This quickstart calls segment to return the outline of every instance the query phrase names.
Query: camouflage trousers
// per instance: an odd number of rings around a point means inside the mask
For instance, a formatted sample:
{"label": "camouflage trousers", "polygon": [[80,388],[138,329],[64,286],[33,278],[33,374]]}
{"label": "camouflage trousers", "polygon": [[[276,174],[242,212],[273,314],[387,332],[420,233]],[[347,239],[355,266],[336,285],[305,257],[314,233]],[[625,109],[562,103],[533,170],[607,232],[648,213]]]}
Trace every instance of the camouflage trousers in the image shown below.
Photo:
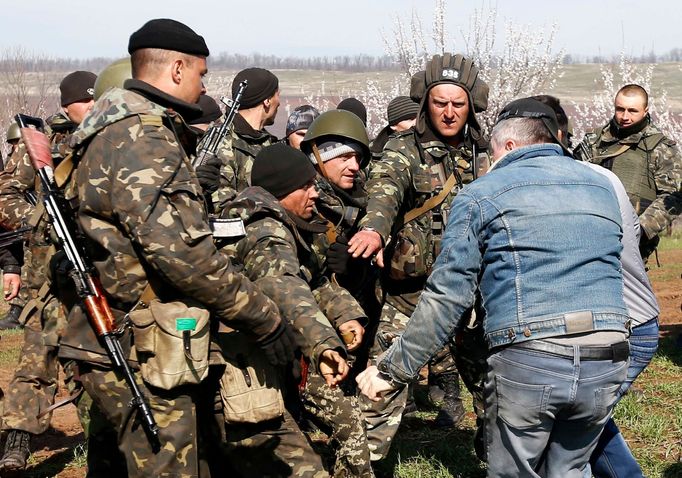
{"label": "camouflage trousers", "polygon": [[[406,387],[384,395],[381,401],[374,402],[361,395],[359,400],[361,409],[366,422],[367,434],[371,455],[373,461],[385,458],[389,451],[392,440],[398,430],[409,395],[409,389]],[[383,306],[377,332],[370,356],[372,363],[384,351],[388,349],[395,338],[401,335],[405,329],[409,317],[392,304],[393,301],[387,300]],[[458,373],[455,363],[448,347],[444,347],[430,362],[429,367],[433,364],[433,371],[429,368],[429,373],[440,374]],[[400,301],[401,309],[405,309],[404,301]],[[413,310],[414,304],[410,304]]]}
{"label": "camouflage trousers", "polygon": [[124,464],[123,474],[111,474],[107,476],[127,476],[131,478],[140,477],[161,477],[190,478],[210,476],[207,463],[200,456],[196,405],[203,390],[200,386],[190,387],[180,387],[171,391],[153,389],[142,382],[139,372],[134,372],[135,378],[143,394],[147,399],[159,429],[160,450],[154,450],[136,415],[136,411],[130,408],[131,394],[123,379],[111,369],[81,362],[77,362],[80,373],[80,379],[86,391],[92,398],[94,406],[102,416],[98,423],[106,423],[107,430],[114,431],[118,437],[118,449],[120,454],[110,451],[109,456],[98,456],[108,462],[116,460],[120,463],[111,463],[112,468]]}
{"label": "camouflage trousers", "polygon": [[16,370],[8,389],[8,394],[5,400],[3,419],[3,430],[14,429],[25,431],[34,434],[40,434],[46,431],[50,423],[51,413],[38,417],[54,403],[58,382],[58,373],[57,348],[52,346],[46,346],[43,339],[43,325],[40,312],[36,310],[29,316],[24,329],[24,341]]}
{"label": "camouflage trousers", "polygon": [[317,373],[312,373],[308,375],[305,389],[301,396],[305,412],[312,415],[325,431],[331,430],[331,438],[334,445],[336,459],[333,472],[334,478],[351,477],[374,477],[370,459],[370,453],[363,419],[357,399],[354,395],[346,395],[341,387],[331,388],[325,383],[324,378]]}
{"label": "camouflage trousers", "polygon": [[[325,471],[320,457],[315,451],[289,412],[285,410],[282,417],[254,424],[225,424],[223,420],[224,431],[222,455],[223,461],[227,461],[232,470],[224,476],[257,477],[267,477],[328,478],[329,474]],[[222,414],[218,414],[218,419],[222,420]]]}

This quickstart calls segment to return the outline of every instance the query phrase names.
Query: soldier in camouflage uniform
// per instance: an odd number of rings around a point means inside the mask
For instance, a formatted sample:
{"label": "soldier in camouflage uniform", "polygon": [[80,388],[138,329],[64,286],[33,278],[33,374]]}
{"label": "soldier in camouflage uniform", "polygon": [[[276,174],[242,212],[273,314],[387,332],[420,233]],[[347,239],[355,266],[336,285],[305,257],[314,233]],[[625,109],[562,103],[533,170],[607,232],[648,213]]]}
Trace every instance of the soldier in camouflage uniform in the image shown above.
{"label": "soldier in camouflage uniform", "polygon": [[[30,293],[26,281],[26,268],[21,268],[21,286],[18,294],[9,300],[10,308],[5,317],[0,320],[0,330],[12,329],[21,326],[19,320],[23,308],[30,299]],[[14,121],[7,130],[6,140],[10,147],[10,156],[14,153],[18,146],[21,137],[18,126]],[[9,156],[7,161],[3,161],[2,166],[3,171],[9,160]]]}
{"label": "soldier in camouflage uniform", "polygon": [[638,214],[643,232],[640,244],[641,253],[645,259],[654,251],[659,241],[659,237],[682,211],[682,157],[674,141],[664,135],[651,121],[648,111],[648,95],[645,89],[638,85],[631,84],[621,87],[614,100],[615,113],[609,124],[586,135],[582,142],[574,151],[576,158],[598,164],[614,172],[624,185],[633,206]]}
{"label": "soldier in camouflage uniform", "polygon": [[[363,420],[355,396],[345,394],[338,382],[347,376],[346,348],[337,335],[351,336],[347,348],[353,349],[362,342],[363,324],[367,323],[365,314],[348,292],[331,281],[324,275],[324,261],[315,253],[313,239],[326,231],[326,225],[315,216],[313,208],[317,194],[314,183],[316,172],[306,156],[284,144],[279,143],[263,149],[255,159],[252,174],[253,186],[241,192],[235,201],[223,208],[223,217],[243,219],[246,229],[246,238],[223,247],[245,265],[245,274],[277,303],[283,317],[289,319],[304,338],[303,352],[310,364],[306,382],[301,392],[304,409],[326,430],[331,430],[331,440],[335,446],[336,456],[333,477],[373,477]],[[313,476],[304,472],[308,455],[305,439],[298,452],[299,458],[282,456],[278,446],[274,453],[292,466],[291,476]],[[250,476],[263,476],[267,472],[255,468],[258,460],[248,463]],[[228,440],[231,435],[230,428],[239,424],[228,424]],[[284,434],[280,444],[289,441]],[[261,426],[272,427],[272,421]]]}
{"label": "soldier in camouflage uniform", "polygon": [[[285,364],[294,358],[293,331],[281,320],[275,304],[256,289],[230,262],[230,258],[216,249],[203,205],[200,187],[188,161],[196,138],[183,120],[202,114],[196,103],[203,90],[202,79],[207,71],[205,59],[209,52],[203,39],[183,23],[165,19],[151,20],[131,36],[128,47],[134,79],[125,82],[125,89],[109,88],[73,135],[75,169],[65,195],[70,204],[78,203],[77,221],[121,333],[119,340],[126,355],[135,350],[125,314],[135,306],[144,312],[146,304],[139,303],[143,290],[152,289],[161,304],[180,299],[194,301],[211,311],[215,328],[220,321],[251,336],[273,364]],[[84,387],[119,436],[119,449],[124,456],[128,477],[148,477],[169,476],[188,477],[209,476],[201,456],[197,420],[213,411],[198,407],[200,397],[212,397],[210,381],[163,389],[146,384],[148,377],[137,371],[133,372],[159,426],[158,448],[142,433],[135,413],[130,408],[131,393],[119,374],[115,373],[81,306],[73,307],[60,346],[59,356],[76,361]]]}
{"label": "soldier in camouflage uniform", "polygon": [[[35,196],[40,201],[40,190],[36,187],[37,177],[24,146],[22,141],[11,157],[0,181],[0,220],[6,229],[16,229],[27,224],[33,227],[25,256],[26,282],[32,299],[24,308],[25,325],[24,338],[20,359],[5,402],[3,421],[3,430],[8,432],[8,438],[3,457],[0,461],[0,469],[10,470],[23,469],[28,458],[30,435],[44,433],[48,428],[58,383],[58,370],[57,351],[59,334],[65,323],[66,318],[58,297],[57,284],[49,282],[51,262],[55,251],[46,214],[41,203],[36,206]],[[65,76],[60,85],[62,112],[54,115],[47,120],[52,148],[52,160],[57,164],[70,152],[68,141],[73,131],[94,104],[93,91],[96,75],[90,72],[78,71]],[[87,400],[84,400],[80,419],[87,424]]]}
{"label": "soldier in camouflage uniform", "polygon": [[[367,186],[369,199],[366,216],[360,221],[360,231],[349,241],[351,254],[355,257],[376,257],[377,264],[382,268],[381,285],[384,303],[376,339],[375,355],[388,348],[393,339],[401,333],[418,300],[433,263],[439,252],[440,237],[447,220],[449,205],[460,187],[475,178],[481,137],[479,125],[474,113],[487,107],[487,87],[478,77],[478,70],[471,60],[458,55],[434,55],[426,66],[426,70],[416,74],[412,81],[411,98],[420,100],[420,110],[415,128],[396,135],[385,145],[383,157],[372,165]],[[384,397],[382,402],[364,401],[370,443],[374,459],[385,457],[399,425],[407,393],[405,388]],[[452,357],[444,351],[439,361],[442,372],[440,376],[448,397],[438,417],[453,424],[460,420],[464,413],[459,396],[459,381]]]}
{"label": "soldier in camouflage uniform", "polygon": [[369,161],[368,137],[364,125],[355,114],[342,110],[332,110],[324,113],[314,121],[308,130],[301,147],[318,170],[316,185],[319,195],[316,204],[321,217],[327,222],[327,232],[317,236],[314,247],[322,262],[326,262],[329,278],[350,292],[362,307],[370,319],[361,346],[353,351],[353,365],[349,382],[343,385],[352,391],[353,376],[365,368],[368,357],[368,346],[374,339],[380,308],[375,293],[377,274],[369,260],[352,259],[348,251],[348,240],[357,230],[357,224],[365,212],[367,197],[359,172]]}
{"label": "soldier in camouflage uniform", "polygon": [[235,117],[228,134],[219,145],[216,160],[220,164],[214,165],[211,160],[205,165],[197,168],[197,173],[204,177],[200,169],[211,169],[218,165],[220,172],[218,181],[202,181],[202,187],[206,193],[212,195],[212,201],[215,212],[219,213],[220,204],[235,197],[237,193],[251,185],[251,169],[255,157],[261,149],[278,141],[263,127],[273,125],[280,103],[278,78],[270,71],[260,68],[247,68],[236,75],[232,84],[232,95],[235,96],[242,81],[246,80],[248,84],[241,99],[239,112]]}

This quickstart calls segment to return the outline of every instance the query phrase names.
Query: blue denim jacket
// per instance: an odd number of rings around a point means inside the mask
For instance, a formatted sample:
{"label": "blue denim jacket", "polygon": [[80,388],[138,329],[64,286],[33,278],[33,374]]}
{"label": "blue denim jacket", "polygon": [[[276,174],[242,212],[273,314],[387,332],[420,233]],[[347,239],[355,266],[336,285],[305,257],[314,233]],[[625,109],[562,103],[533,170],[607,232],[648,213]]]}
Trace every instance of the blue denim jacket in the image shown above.
{"label": "blue denim jacket", "polygon": [[416,376],[419,370],[454,334],[466,310],[473,305],[476,291],[479,287],[485,314],[483,326],[489,348],[537,339],[596,330],[626,331],[627,313],[623,299],[623,280],[620,262],[622,227],[618,203],[608,179],[563,154],[559,145],[537,144],[514,150],[501,159],[493,171],[465,187],[453,201],[440,253],[418,304],[402,337],[395,341],[379,364],[379,368],[398,381],[405,382]]}

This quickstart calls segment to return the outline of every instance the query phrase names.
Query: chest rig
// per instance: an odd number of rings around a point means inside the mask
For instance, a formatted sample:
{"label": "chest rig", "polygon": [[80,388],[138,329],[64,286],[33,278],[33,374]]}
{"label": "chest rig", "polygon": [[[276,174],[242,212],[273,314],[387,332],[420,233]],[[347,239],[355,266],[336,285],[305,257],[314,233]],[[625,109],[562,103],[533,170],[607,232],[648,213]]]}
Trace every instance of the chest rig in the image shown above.
{"label": "chest rig", "polygon": [[656,188],[654,174],[653,153],[655,148],[667,138],[661,133],[655,133],[648,136],[639,135],[633,138],[628,137],[620,141],[612,142],[604,141],[601,135],[595,134],[593,136],[591,161],[613,171],[623,184],[633,207],[637,214],[641,214],[656,198]]}

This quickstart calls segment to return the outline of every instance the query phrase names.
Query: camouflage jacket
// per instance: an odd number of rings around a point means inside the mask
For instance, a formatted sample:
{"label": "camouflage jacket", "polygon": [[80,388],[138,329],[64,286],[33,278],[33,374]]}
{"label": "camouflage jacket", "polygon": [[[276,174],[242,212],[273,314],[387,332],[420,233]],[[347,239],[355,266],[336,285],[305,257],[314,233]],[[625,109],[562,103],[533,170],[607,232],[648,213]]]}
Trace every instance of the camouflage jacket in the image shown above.
{"label": "camouflage jacket", "polygon": [[219,145],[217,154],[222,163],[220,175],[220,182],[218,190],[212,196],[212,200],[216,214],[220,213],[221,204],[234,198],[238,193],[251,185],[251,171],[254,159],[261,149],[274,143],[277,139],[264,130],[256,131],[250,125],[241,115],[237,113],[228,134]]}
{"label": "camouflage jacket", "polygon": [[[674,141],[664,136],[655,125],[649,124],[641,131],[620,139],[613,135],[609,123],[606,126],[586,135],[582,142],[574,151],[576,158],[602,165],[613,171],[623,183],[634,207],[640,216],[641,226],[650,239],[663,232],[682,211],[682,157]],[[648,183],[651,190],[651,198],[642,198],[635,189],[639,189],[639,183]],[[642,163],[642,172],[634,171],[637,163]],[[631,146],[622,152],[622,146]],[[634,174],[642,178],[629,178]]]}
{"label": "camouflage jacket", "polygon": [[[0,224],[10,231],[29,224],[33,227],[27,247],[31,253],[28,257],[26,282],[29,288],[38,290],[43,285],[48,277],[48,268],[50,260],[55,251],[47,214],[42,205],[42,189],[23,142],[20,140],[17,148],[7,162],[5,171],[0,174]],[[69,140],[76,125],[59,112],[47,119],[46,132],[50,137],[53,161],[56,167],[70,152]],[[31,195],[37,202],[37,206],[32,205],[29,199]]]}
{"label": "camouflage jacket", "polygon": [[366,321],[366,316],[360,307],[347,291],[330,281],[324,274],[324,265],[312,249],[313,237],[324,230],[324,225],[293,219],[273,196],[260,187],[250,187],[241,192],[233,202],[226,206],[221,217],[243,219],[247,236],[235,243],[226,245],[222,248],[244,265],[244,273],[260,287],[263,292],[275,301],[283,317],[291,321],[305,339],[305,354],[316,364],[320,353],[329,348],[345,350],[334,329],[350,320]]}
{"label": "camouflage jacket", "polygon": [[[233,267],[229,257],[216,249],[203,205],[201,190],[187,157],[193,135],[179,114],[192,114],[197,107],[180,101],[139,80],[127,80],[124,89],[112,88],[102,96],[74,134],[72,143],[77,163],[68,197],[77,192],[77,219],[88,251],[110,303],[117,314],[117,325],[121,325],[124,313],[136,303],[149,282],[162,301],[188,298],[198,301],[211,310],[215,318],[258,339],[274,331],[281,321],[275,304]],[[72,312],[59,355],[76,359],[108,362],[83,314]]]}
{"label": "camouflage jacket", "polygon": [[[367,213],[359,222],[360,228],[370,228],[379,233],[387,247],[384,253],[384,261],[388,270],[388,279],[399,280],[410,278],[423,279],[428,275],[439,250],[440,236],[447,221],[447,213],[450,204],[462,185],[472,181],[473,155],[472,150],[463,145],[457,148],[449,147],[429,131],[421,137],[413,129],[392,136],[385,145],[381,159],[373,161],[366,187],[368,198]],[[446,181],[454,173],[458,183],[440,205],[416,218],[408,224],[404,224],[403,217],[409,211],[423,205],[425,201],[439,193]]]}

